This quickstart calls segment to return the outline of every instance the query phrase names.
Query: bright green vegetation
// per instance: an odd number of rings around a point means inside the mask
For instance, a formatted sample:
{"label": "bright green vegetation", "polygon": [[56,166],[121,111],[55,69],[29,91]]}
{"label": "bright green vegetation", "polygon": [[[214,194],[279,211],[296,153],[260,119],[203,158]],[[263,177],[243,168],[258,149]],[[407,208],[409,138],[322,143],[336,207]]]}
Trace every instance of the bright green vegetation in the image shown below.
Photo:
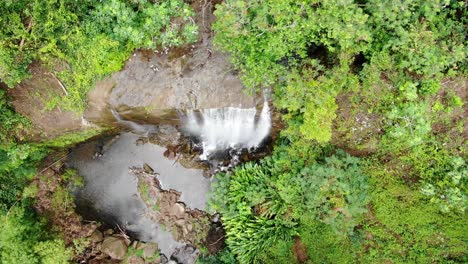
{"label": "bright green vegetation", "polygon": [[257,260],[264,263],[270,256],[261,261],[256,258],[262,257],[262,253],[280,241],[287,241],[299,233],[300,225],[308,225],[315,221],[326,223],[335,231],[340,234],[353,233],[353,227],[358,223],[365,211],[368,185],[366,178],[359,169],[359,160],[349,156],[340,151],[321,162],[310,165],[291,167],[287,153],[279,151],[272,157],[263,160],[258,164],[249,163],[235,170],[232,174],[221,174],[217,176],[218,182],[215,188],[212,209],[221,212],[227,236],[227,243],[240,262],[247,263]]}
{"label": "bright green vegetation", "polygon": [[[467,243],[466,220],[468,168],[466,161],[466,143],[464,139],[464,102],[466,94],[466,3],[454,1],[291,1],[227,0],[216,8],[215,42],[219,48],[232,54],[232,61],[240,72],[245,85],[255,92],[268,85],[274,90],[273,103],[281,112],[287,128],[283,131],[272,156],[261,161],[245,164],[228,174],[218,174],[211,207],[221,212],[228,250],[218,258],[216,263],[236,263],[224,255],[229,254],[240,263],[293,263],[297,260],[309,263],[463,263],[467,261]],[[307,261],[298,254],[298,238],[307,252]],[[210,263],[215,256],[202,260]]]}
{"label": "bright green vegetation", "polygon": [[64,108],[80,112],[84,110],[87,94],[96,80],[121,69],[125,61],[136,48],[169,47],[196,40],[197,36],[197,26],[189,19],[193,12],[182,0],[157,1],[137,0],[115,0],[107,1],[87,0],[83,1],[67,0],[53,0],[31,1],[23,0],[19,1],[0,1],[0,10],[2,14],[0,20],[0,79],[11,87],[30,76],[28,69],[33,62],[40,62],[59,78],[66,88],[68,95],[52,100],[48,107],[52,108],[59,102]]}
{"label": "bright green vegetation", "polygon": [[[84,140],[96,134],[95,130],[71,134],[52,140],[41,142],[26,142],[20,133],[30,129],[30,124],[26,119],[13,111],[9,106],[4,97],[0,97],[0,110],[2,114],[0,118],[7,120],[0,124],[0,221],[1,227],[0,232],[0,263],[48,263],[52,264],[59,263],[68,263],[73,254],[71,248],[66,248],[63,239],[53,232],[49,231],[47,220],[35,214],[31,206],[32,201],[30,197],[34,197],[35,190],[28,187],[28,183],[37,174],[37,167],[46,155],[58,147],[64,147]],[[54,193],[53,206],[61,207],[66,203],[73,203],[69,190],[64,189]],[[77,177],[71,170],[63,174],[64,180],[69,181],[76,185],[82,184],[82,179]]]}
{"label": "bright green vegetation", "polygon": [[46,231],[46,222],[34,215],[29,208],[24,208],[28,205],[24,204],[23,206],[19,205],[12,207],[7,214],[0,215],[0,223],[2,227],[0,231],[0,259],[1,263],[23,264],[23,263],[59,264],[67,263],[72,255],[71,249],[66,249],[63,240],[56,238]]}

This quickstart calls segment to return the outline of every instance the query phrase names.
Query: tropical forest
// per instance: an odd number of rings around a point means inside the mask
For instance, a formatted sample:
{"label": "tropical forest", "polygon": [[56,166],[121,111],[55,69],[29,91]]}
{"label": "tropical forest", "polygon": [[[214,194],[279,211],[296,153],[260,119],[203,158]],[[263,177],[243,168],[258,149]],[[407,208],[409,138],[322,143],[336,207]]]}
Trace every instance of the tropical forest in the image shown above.
{"label": "tropical forest", "polygon": [[115,264],[213,264],[468,263],[468,166],[467,162],[468,64],[467,56],[468,2],[453,0],[0,0],[0,264]]}

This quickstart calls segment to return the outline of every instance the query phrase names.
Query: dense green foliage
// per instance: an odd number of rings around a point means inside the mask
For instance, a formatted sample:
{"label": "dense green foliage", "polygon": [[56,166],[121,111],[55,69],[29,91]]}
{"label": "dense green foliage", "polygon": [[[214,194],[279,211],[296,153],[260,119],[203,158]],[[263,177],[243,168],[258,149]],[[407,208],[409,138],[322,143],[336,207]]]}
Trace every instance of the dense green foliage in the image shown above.
{"label": "dense green foliage", "polygon": [[[294,263],[290,253],[293,249],[292,235],[298,236],[307,249],[308,263],[450,263],[466,261],[465,213],[467,205],[467,172],[463,116],[466,85],[466,3],[454,1],[268,1],[227,0],[216,8],[215,45],[232,54],[232,62],[240,71],[244,83],[255,92],[266,86],[274,88],[273,104],[280,110],[287,125],[271,158],[236,169],[232,174],[217,175],[219,182],[215,187],[214,209],[219,210],[226,228],[228,248],[241,263]],[[252,222],[263,217],[278,226],[281,236],[274,232],[265,237],[250,233],[252,224],[245,224],[246,219]],[[332,156],[338,146],[353,154],[363,155],[360,162],[339,152]],[[269,225],[265,223],[263,228],[256,221],[254,228],[268,231]]]}
{"label": "dense green foliage", "polygon": [[[37,174],[37,167],[42,159],[55,147],[65,147],[84,140],[94,135],[99,131],[93,130],[63,136],[56,139],[33,143],[24,141],[27,131],[31,128],[28,120],[13,111],[0,89],[0,110],[2,114],[0,118],[6,122],[0,122],[0,223],[2,227],[0,231],[0,263],[48,263],[52,264],[61,263],[68,263],[72,256],[71,250],[65,248],[64,240],[48,229],[47,220],[37,216],[31,206],[26,189],[30,180]],[[68,190],[61,192],[56,192],[58,203],[65,202],[64,197],[59,195],[64,194],[68,195]]]}
{"label": "dense green foliage", "polygon": [[218,174],[213,199],[212,209],[221,213],[227,236],[227,243],[231,251],[238,256],[238,260],[242,263],[258,262],[262,252],[280,241],[287,241],[298,234],[297,228],[300,223],[305,222],[316,221],[329,224],[337,233],[346,234],[353,232],[353,228],[359,221],[365,209],[367,194],[367,186],[366,177],[360,172],[357,159],[338,151],[336,155],[326,158],[324,162],[316,163],[306,166],[289,167],[287,163],[289,157],[284,153],[278,152],[271,158],[266,158],[258,164],[248,163],[234,170],[232,174]]}
{"label": "dense green foliage", "polygon": [[31,212],[27,205],[16,205],[11,208],[7,214],[0,215],[0,223],[2,227],[0,231],[0,263],[22,264],[26,263],[55,264],[63,264],[68,263],[72,256],[71,250],[65,248],[63,240],[55,238],[46,231],[45,222],[40,219]]}
{"label": "dense green foliage", "polygon": [[22,134],[20,134],[21,130],[25,130],[29,125],[28,120],[15,112],[10,106],[4,96],[4,91],[0,90],[0,144],[0,212],[5,213],[21,196],[21,192],[27,183],[35,174],[35,165],[46,155],[46,150],[33,144],[21,143]]}
{"label": "dense green foliage", "polygon": [[193,12],[182,0],[172,0],[157,2],[142,0],[118,0],[104,1],[88,0],[84,1],[68,0],[42,0],[40,1],[0,1],[0,10],[2,14],[0,21],[0,80],[12,87],[30,75],[28,70],[32,62],[38,61],[50,68],[66,87],[68,95],[52,100],[49,108],[60,102],[64,108],[83,112],[86,102],[86,96],[96,80],[120,69],[133,50],[139,48],[169,47],[196,40],[198,27],[189,19]]}

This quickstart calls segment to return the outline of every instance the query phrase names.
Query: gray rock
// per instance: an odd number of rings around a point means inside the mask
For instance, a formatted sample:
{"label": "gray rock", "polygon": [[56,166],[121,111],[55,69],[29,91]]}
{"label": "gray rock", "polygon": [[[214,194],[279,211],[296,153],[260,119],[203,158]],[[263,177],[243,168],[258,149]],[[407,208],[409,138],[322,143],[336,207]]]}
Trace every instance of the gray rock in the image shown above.
{"label": "gray rock", "polygon": [[194,264],[199,254],[199,251],[194,247],[190,245],[185,245],[185,246],[177,248],[173,254],[172,253],[171,260],[176,260],[176,263],[189,264]]}
{"label": "gray rock", "polygon": [[123,259],[127,251],[127,245],[125,239],[121,237],[105,237],[105,238],[101,246],[101,251],[105,253],[114,259],[121,260]]}
{"label": "gray rock", "polygon": [[170,123],[178,119],[177,109],[198,109],[232,107],[238,107],[247,108],[254,107],[264,99],[248,96],[240,79],[233,70],[232,66],[225,54],[212,50],[211,40],[199,45],[192,51],[184,55],[176,54],[181,52],[176,50],[166,55],[162,55],[137,51],[126,64],[123,70],[114,74],[110,77],[98,82],[93,90],[89,93],[88,108],[84,116],[89,120],[96,123],[107,123],[111,120],[108,108],[117,109],[126,119],[137,120],[148,119],[158,124]]}

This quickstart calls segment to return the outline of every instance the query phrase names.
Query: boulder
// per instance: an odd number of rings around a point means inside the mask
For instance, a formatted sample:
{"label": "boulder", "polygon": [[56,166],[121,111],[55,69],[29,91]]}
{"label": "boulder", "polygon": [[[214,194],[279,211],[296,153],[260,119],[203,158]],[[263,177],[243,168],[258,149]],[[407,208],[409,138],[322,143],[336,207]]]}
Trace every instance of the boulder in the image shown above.
{"label": "boulder", "polygon": [[153,257],[156,254],[160,255],[159,254],[158,249],[159,251],[158,245],[155,243],[145,243],[143,247],[143,256],[145,259]]}
{"label": "boulder", "polygon": [[180,203],[176,203],[172,205],[171,209],[170,214],[180,219],[184,217],[185,209],[184,205],[183,205]]}
{"label": "boulder", "polygon": [[114,233],[113,229],[107,229],[102,233],[105,235],[112,235]]}
{"label": "boulder", "polygon": [[121,260],[123,259],[127,251],[127,245],[125,239],[121,237],[105,237],[105,238],[101,246],[101,251],[105,253],[114,259]]}
{"label": "boulder", "polygon": [[103,239],[103,233],[101,231],[97,230],[95,230],[92,234],[89,239],[90,239],[91,242],[96,243],[101,242]]}
{"label": "boulder", "polygon": [[143,168],[145,172],[145,173],[149,174],[153,174],[154,173],[154,169],[146,163],[143,164]]}
{"label": "boulder", "polygon": [[174,263],[195,263],[197,258],[200,253],[196,248],[190,245],[184,245],[186,246],[179,247],[175,250],[171,257],[171,259],[175,260],[176,262]]}

